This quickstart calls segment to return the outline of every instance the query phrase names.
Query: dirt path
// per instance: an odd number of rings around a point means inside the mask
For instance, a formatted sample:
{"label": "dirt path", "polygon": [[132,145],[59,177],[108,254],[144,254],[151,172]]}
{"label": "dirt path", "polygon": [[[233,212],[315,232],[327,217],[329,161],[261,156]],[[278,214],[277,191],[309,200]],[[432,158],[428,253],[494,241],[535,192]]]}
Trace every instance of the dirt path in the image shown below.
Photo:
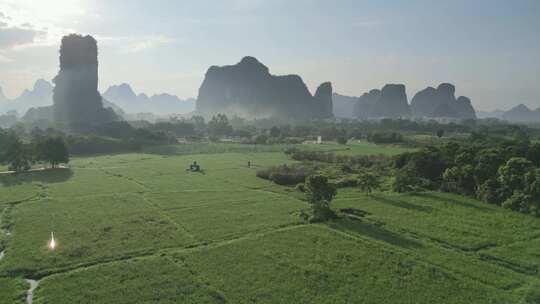
{"label": "dirt path", "polygon": [[71,168],[67,166],[62,166],[60,165],[54,168],[44,167],[32,169],[25,171],[20,172],[12,171],[4,171],[0,172],[0,175],[10,175],[20,173],[26,173],[39,172],[49,170],[63,169],[67,169]]}
{"label": "dirt path", "polygon": [[33,300],[34,290],[38,287],[39,283],[39,281],[28,279],[26,279],[26,282],[28,282],[30,286],[30,287],[27,292],[26,301],[27,304],[32,304]]}

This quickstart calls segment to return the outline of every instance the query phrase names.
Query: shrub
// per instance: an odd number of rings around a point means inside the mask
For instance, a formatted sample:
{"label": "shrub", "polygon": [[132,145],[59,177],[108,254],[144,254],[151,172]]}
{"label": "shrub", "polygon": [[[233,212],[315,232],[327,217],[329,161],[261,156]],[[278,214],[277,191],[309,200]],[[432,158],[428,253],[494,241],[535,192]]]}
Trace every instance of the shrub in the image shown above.
{"label": "shrub", "polygon": [[346,145],[348,141],[346,137],[342,136],[339,137],[338,136],[336,140],[338,144]]}
{"label": "shrub", "polygon": [[311,169],[305,167],[299,166],[292,166],[283,165],[279,166],[271,167],[264,169],[258,170],[256,174],[257,177],[273,181],[275,183],[281,185],[295,185],[299,183],[302,183],[307,179],[305,178],[311,174]]}
{"label": "shrub", "polygon": [[520,191],[514,191],[514,193],[508,199],[503,202],[502,207],[516,211],[518,211],[524,213],[529,213],[530,211],[530,207],[532,200],[531,196],[524,193]]}
{"label": "shrub", "polygon": [[404,141],[403,137],[400,133],[394,132],[375,132],[377,133],[372,133],[368,134],[367,139],[370,142],[378,144],[397,143],[405,142]]}
{"label": "shrub", "polygon": [[322,201],[326,201],[330,202],[334,198],[337,193],[335,186],[329,183],[327,177],[322,175],[313,175],[308,177],[305,184],[309,202],[314,203]]}
{"label": "shrub", "polygon": [[300,183],[295,186],[295,190],[302,192],[305,192],[306,191],[304,183]]}
{"label": "shrub", "polygon": [[[335,218],[335,214],[330,207],[330,203],[337,193],[335,186],[329,183],[327,177],[322,175],[313,175],[308,177],[305,185],[307,197],[311,205],[311,215],[307,218],[309,222],[320,222]],[[300,215],[306,220],[306,213]]]}
{"label": "shrub", "polygon": [[417,176],[415,172],[409,168],[405,167],[396,171],[393,177],[392,184],[392,190],[399,193],[414,192],[422,190],[424,188],[429,188],[430,184],[429,180],[424,179]]}
{"label": "shrub", "polygon": [[263,145],[268,143],[268,136],[264,134],[259,134],[253,138],[253,142],[256,144],[258,144]]}
{"label": "shrub", "polygon": [[379,188],[380,186],[380,182],[378,178],[374,174],[367,172],[362,172],[359,176],[358,181],[358,185],[362,191],[369,195],[373,190]]}
{"label": "shrub", "polygon": [[335,182],[336,187],[341,188],[352,187],[356,187],[358,184],[358,180],[354,178],[343,178]]}
{"label": "shrub", "polygon": [[495,178],[491,178],[482,184],[478,189],[476,194],[477,198],[485,202],[492,204],[500,205],[510,194],[508,188],[500,184],[500,182]]}
{"label": "shrub", "polygon": [[319,202],[312,204],[312,215],[309,221],[313,223],[318,222],[322,222],[335,218],[336,216],[335,212],[330,208],[330,203],[324,200]]}

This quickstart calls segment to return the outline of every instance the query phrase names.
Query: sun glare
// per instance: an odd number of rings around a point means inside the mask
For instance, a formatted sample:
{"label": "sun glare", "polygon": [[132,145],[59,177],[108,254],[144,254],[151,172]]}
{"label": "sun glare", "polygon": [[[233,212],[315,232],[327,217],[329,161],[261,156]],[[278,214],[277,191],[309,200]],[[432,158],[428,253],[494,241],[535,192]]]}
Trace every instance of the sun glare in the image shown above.
{"label": "sun glare", "polygon": [[57,244],[56,243],[53,232],[51,232],[51,238],[49,242],[48,246],[50,250],[54,250],[55,249]]}

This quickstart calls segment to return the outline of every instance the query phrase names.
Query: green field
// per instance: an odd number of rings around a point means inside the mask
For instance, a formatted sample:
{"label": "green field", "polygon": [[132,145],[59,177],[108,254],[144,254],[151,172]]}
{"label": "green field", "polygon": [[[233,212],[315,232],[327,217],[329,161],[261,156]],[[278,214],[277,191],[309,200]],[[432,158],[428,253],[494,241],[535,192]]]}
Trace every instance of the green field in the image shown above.
{"label": "green field", "polygon": [[[300,192],[254,177],[258,168],[291,162],[282,151],[286,146],[256,146],[233,144],[203,144],[159,147],[146,150],[144,154],[128,154],[79,158],[72,159],[71,168],[0,177],[1,246],[5,249],[5,256],[0,262],[0,303],[23,303],[28,285],[23,279],[39,279],[39,285],[34,294],[34,303],[406,303],[540,303],[540,220],[456,195],[435,193],[401,194],[378,192],[368,196],[354,189],[340,189],[332,208],[342,211],[339,219],[323,224],[306,224],[299,220],[299,210],[309,207]],[[358,142],[345,146],[334,144],[306,145],[302,147],[352,155],[386,154],[391,155],[408,150],[400,147],[385,147]],[[203,173],[186,172],[185,168],[194,160],[202,164]],[[53,252],[46,245],[52,231],[59,244]],[[246,161],[255,165],[248,169]]]}

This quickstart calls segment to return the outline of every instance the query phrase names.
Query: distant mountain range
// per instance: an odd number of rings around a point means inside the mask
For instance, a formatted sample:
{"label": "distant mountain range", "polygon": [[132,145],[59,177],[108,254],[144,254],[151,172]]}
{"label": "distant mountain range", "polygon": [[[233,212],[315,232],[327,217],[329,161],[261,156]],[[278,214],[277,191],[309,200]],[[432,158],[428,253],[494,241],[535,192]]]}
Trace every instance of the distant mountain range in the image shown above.
{"label": "distant mountain range", "polygon": [[247,118],[280,117],[297,120],[321,119],[333,117],[332,94],[332,86],[330,82],[321,83],[313,96],[310,92],[301,77],[297,75],[273,75],[269,72],[269,68],[253,57],[248,56],[243,58],[237,64],[224,66],[211,66],[207,71],[197,98],[197,112],[206,115],[217,113],[235,114]]}
{"label": "distant mountain range", "polygon": [[[331,94],[331,101],[325,101],[327,105],[331,105],[334,116],[338,118],[359,118],[363,119],[387,117],[461,118],[495,118],[518,123],[540,123],[540,108],[533,110],[522,104],[518,105],[507,111],[499,110],[489,111],[475,111],[469,99],[465,97],[454,98],[454,86],[450,84],[442,84],[436,88],[429,87],[417,93],[408,105],[404,85],[387,85],[381,90],[375,89],[368,92],[359,97],[342,95],[337,93],[331,93],[331,87],[325,88],[320,88],[314,96],[301,93],[312,99],[315,104],[321,103]],[[104,107],[113,109],[117,114],[128,119],[136,119],[138,114],[143,113],[157,117],[161,115],[184,114],[195,111],[196,100],[192,98],[184,100],[169,94],[157,94],[150,97],[143,93],[136,95],[130,85],[126,83],[109,87],[102,95]],[[32,89],[24,90],[21,95],[13,99],[6,98],[0,86],[0,115],[12,111],[17,111],[19,116],[24,116],[30,108],[35,108],[27,117],[39,117],[46,112],[45,108],[52,105],[53,85],[46,80],[38,79]],[[283,111],[287,110],[288,103],[283,103]],[[321,115],[322,108],[314,107],[320,113],[316,115]],[[302,111],[299,107],[293,106],[293,108]],[[218,84],[214,81],[213,87]],[[216,96],[214,101],[219,102]],[[285,81],[286,77],[280,81]]]}
{"label": "distant mountain range", "polygon": [[195,99],[191,98],[183,100],[174,95],[168,94],[166,93],[153,95],[150,97],[144,93],[140,93],[137,96],[129,84],[124,83],[119,85],[114,85],[108,88],[101,96],[106,99],[117,105],[127,113],[129,114],[142,113],[151,113],[159,115],[176,114],[183,114],[191,112],[195,110]]}
{"label": "distant mountain range", "polygon": [[359,97],[356,97],[341,95],[337,93],[333,93],[332,97],[333,103],[333,112],[335,117],[342,118],[351,118],[349,119],[355,118],[354,112],[354,108],[357,102]]}
{"label": "distant mountain range", "polygon": [[32,89],[28,89],[24,90],[22,94],[14,99],[10,100],[3,95],[1,88],[0,89],[0,113],[4,113],[10,111],[17,111],[18,115],[23,115],[29,109],[33,107],[37,108],[38,107],[50,106],[52,103],[53,87],[51,83],[47,81],[42,79],[38,79],[35,83]]}
{"label": "distant mountain range", "polygon": [[[195,109],[195,99],[180,100],[177,96],[164,93],[155,95],[149,97],[144,93],[136,95],[128,84],[124,84],[116,86],[112,86],[102,95],[103,99],[103,103],[106,108],[111,108],[122,117],[126,114],[147,113],[152,113],[157,115],[180,114],[191,112]],[[38,79],[35,83],[32,89],[26,89],[19,97],[12,99],[8,99],[3,93],[0,86],[0,114],[16,110],[19,116],[24,116],[26,112],[32,108],[41,108],[50,106],[54,103],[52,99],[54,86],[49,82],[43,79]]]}
{"label": "distant mountain range", "polygon": [[529,109],[526,105],[521,104],[517,106],[502,114],[502,119],[514,122],[529,123],[540,123],[540,108],[533,110]]}
{"label": "distant mountain range", "polygon": [[462,119],[472,119],[476,118],[475,111],[469,98],[462,96],[456,99],[454,94],[455,90],[455,86],[445,83],[440,85],[437,89],[429,87],[417,93],[413,98],[409,105],[404,85],[400,84],[387,84],[381,89],[374,89],[369,91],[358,97],[353,97],[333,93],[334,109],[334,113],[337,118],[345,118],[374,119],[381,118],[439,118]]}

